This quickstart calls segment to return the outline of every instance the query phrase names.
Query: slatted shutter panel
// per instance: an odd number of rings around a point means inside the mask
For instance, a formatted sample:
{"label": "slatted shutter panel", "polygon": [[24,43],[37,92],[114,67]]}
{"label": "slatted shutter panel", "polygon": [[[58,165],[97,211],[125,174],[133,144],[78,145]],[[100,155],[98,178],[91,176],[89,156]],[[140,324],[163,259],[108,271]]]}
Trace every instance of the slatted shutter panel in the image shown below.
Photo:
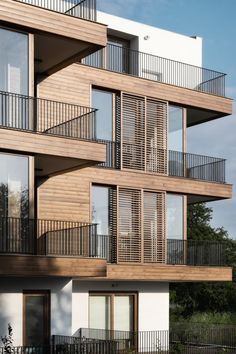
{"label": "slatted shutter panel", "polygon": [[137,190],[133,190],[124,188],[120,188],[118,193],[119,203],[119,218],[118,233],[119,231],[118,240],[118,262],[141,262],[141,219],[141,191]]}
{"label": "slatted shutter panel", "polygon": [[147,105],[146,109],[147,113],[146,124],[146,171],[151,172],[163,174],[167,174],[167,104],[153,99],[147,98]]}
{"label": "slatted shutter panel", "polygon": [[144,254],[143,255],[144,263],[165,263],[165,250],[166,246],[165,225],[165,194],[163,193],[148,192],[144,191],[143,201],[144,205],[143,206],[143,250]]}
{"label": "slatted shutter panel", "polygon": [[145,99],[141,97],[131,95],[123,93],[122,96],[122,166],[123,168],[139,170],[145,170]]}
{"label": "slatted shutter panel", "polygon": [[120,169],[121,165],[121,99],[120,95],[117,94],[115,97],[115,137],[116,145],[115,150],[116,148],[115,157],[116,155],[116,160],[115,164],[116,168]]}
{"label": "slatted shutter panel", "polygon": [[110,237],[107,245],[108,249],[107,252],[108,256],[108,260],[112,263],[116,263],[117,261],[117,192],[116,188],[109,188],[109,195],[108,193],[109,201],[109,229],[110,227],[109,233]]}

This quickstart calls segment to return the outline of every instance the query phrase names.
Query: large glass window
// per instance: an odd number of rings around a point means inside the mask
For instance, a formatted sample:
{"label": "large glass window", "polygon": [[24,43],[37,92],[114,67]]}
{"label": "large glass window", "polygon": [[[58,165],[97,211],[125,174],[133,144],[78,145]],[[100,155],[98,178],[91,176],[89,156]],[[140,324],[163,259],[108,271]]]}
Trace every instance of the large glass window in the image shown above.
{"label": "large glass window", "polygon": [[179,240],[183,239],[184,232],[183,227],[183,214],[184,198],[182,195],[168,194],[167,195],[167,239],[172,239]]}
{"label": "large glass window", "polygon": [[28,35],[21,33],[1,28],[0,29],[0,69],[1,73],[0,78],[0,90],[14,93],[28,95]]}
{"label": "large glass window", "polygon": [[17,218],[27,218],[29,214],[29,161],[28,157],[18,155],[4,154],[0,154],[0,217]]}
{"label": "large glass window", "polygon": [[97,224],[97,228],[98,234],[103,235],[108,235],[109,233],[109,188],[107,187],[97,186],[93,186],[92,189],[92,222]]}
{"label": "large glass window", "polygon": [[168,122],[168,150],[183,152],[183,109],[179,107],[170,105],[169,107]]}
{"label": "large glass window", "polygon": [[98,109],[98,111],[96,117],[96,130],[97,138],[99,139],[111,141],[113,140],[113,103],[114,95],[112,92],[95,89],[93,89],[92,92],[92,106]]}
{"label": "large glass window", "polygon": [[136,326],[134,314],[135,314],[136,298],[136,294],[123,294],[112,293],[108,294],[90,294],[89,301],[89,328],[94,329],[103,329],[108,330],[110,329],[120,331],[134,331]]}

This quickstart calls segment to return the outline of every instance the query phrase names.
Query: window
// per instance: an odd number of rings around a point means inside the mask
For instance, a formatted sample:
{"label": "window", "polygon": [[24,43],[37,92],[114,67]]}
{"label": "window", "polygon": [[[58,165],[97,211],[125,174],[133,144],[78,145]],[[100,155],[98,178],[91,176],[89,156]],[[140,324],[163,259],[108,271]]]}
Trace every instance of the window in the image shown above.
{"label": "window", "polygon": [[23,295],[23,330],[24,346],[33,346],[48,345],[50,338],[50,291],[25,291]]}
{"label": "window", "polygon": [[0,79],[0,90],[19,94],[28,95],[28,35],[22,33],[0,28],[0,68],[1,72]]}
{"label": "window", "polygon": [[168,148],[169,150],[183,152],[183,109],[179,107],[170,105],[169,107],[168,122]]}
{"label": "window", "polygon": [[94,294],[91,293],[89,299],[89,328],[94,329],[112,330],[123,331],[133,331],[137,329],[137,321],[136,317],[137,307],[137,294],[116,293]]}
{"label": "window", "polygon": [[182,195],[168,194],[167,195],[167,239],[181,240],[184,236],[183,224],[184,212],[183,213],[184,205],[184,198]]}
{"label": "window", "polygon": [[130,69],[129,57],[129,53],[130,41],[128,40],[117,37],[112,36],[108,36],[107,57],[106,56],[107,65],[107,69],[110,70],[123,73],[129,73]]}
{"label": "window", "polygon": [[1,152],[0,157],[0,217],[19,218],[28,218],[29,212],[29,158],[25,156],[6,154]]}
{"label": "window", "polygon": [[113,128],[114,106],[114,95],[112,92],[106,91],[101,90],[93,88],[92,91],[92,106],[98,109],[96,117],[96,130],[97,138],[102,140],[113,141]]}
{"label": "window", "polygon": [[97,228],[98,234],[103,235],[108,235],[109,233],[109,187],[96,186],[92,186],[92,222],[96,224],[97,224]]}
{"label": "window", "polygon": [[0,248],[1,252],[20,253],[33,253],[34,248],[33,239],[33,228],[28,218],[29,218],[29,158],[25,156],[6,154],[1,153],[0,156]]}

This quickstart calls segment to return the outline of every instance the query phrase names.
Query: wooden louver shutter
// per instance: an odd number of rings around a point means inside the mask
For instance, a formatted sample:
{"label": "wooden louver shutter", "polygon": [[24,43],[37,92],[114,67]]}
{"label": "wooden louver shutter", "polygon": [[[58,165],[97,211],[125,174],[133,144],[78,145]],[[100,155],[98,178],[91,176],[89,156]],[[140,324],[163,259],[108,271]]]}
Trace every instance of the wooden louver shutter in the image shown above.
{"label": "wooden louver shutter", "polygon": [[151,172],[163,174],[167,174],[167,104],[153,99],[147,99],[147,103],[146,136],[146,171]]}
{"label": "wooden louver shutter", "polygon": [[117,246],[116,242],[117,238],[117,192],[116,188],[109,188],[109,195],[108,193],[109,201],[109,236],[110,234],[109,240],[107,246],[107,253],[109,256],[108,260],[112,263],[116,263],[117,261]]}
{"label": "wooden louver shutter", "polygon": [[119,223],[118,228],[119,232],[118,237],[118,262],[141,262],[141,191],[123,188],[119,188]]}
{"label": "wooden louver shutter", "polygon": [[166,246],[165,233],[165,193],[145,192],[143,198],[144,202],[143,209],[143,253],[144,251],[143,258],[145,263],[152,263],[150,262],[159,263],[165,263],[165,250]]}
{"label": "wooden louver shutter", "polygon": [[142,97],[135,96],[123,93],[122,96],[122,166],[123,168],[139,170],[145,170],[145,99]]}

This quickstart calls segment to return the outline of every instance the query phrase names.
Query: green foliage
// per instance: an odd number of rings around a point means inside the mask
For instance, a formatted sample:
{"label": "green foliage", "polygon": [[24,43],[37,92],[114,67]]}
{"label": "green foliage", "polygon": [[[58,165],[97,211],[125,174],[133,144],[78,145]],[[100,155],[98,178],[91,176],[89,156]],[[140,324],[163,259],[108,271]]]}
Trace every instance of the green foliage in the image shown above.
{"label": "green foliage", "polygon": [[4,353],[9,354],[10,354],[14,353],[13,342],[13,331],[11,326],[9,322],[8,327],[8,334],[0,338],[3,344],[4,348]]}
{"label": "green foliage", "polygon": [[[236,283],[205,283],[181,283],[171,284],[170,289],[170,312],[171,320],[178,321],[182,318],[189,318],[196,313],[203,313],[208,312],[213,313],[220,313],[227,312],[236,313]],[[225,241],[227,264],[233,267],[233,274],[236,279],[236,242],[230,238],[227,231],[223,228],[213,228],[210,224],[212,217],[212,210],[203,203],[193,205],[188,208],[188,239],[199,240],[206,240]]]}

